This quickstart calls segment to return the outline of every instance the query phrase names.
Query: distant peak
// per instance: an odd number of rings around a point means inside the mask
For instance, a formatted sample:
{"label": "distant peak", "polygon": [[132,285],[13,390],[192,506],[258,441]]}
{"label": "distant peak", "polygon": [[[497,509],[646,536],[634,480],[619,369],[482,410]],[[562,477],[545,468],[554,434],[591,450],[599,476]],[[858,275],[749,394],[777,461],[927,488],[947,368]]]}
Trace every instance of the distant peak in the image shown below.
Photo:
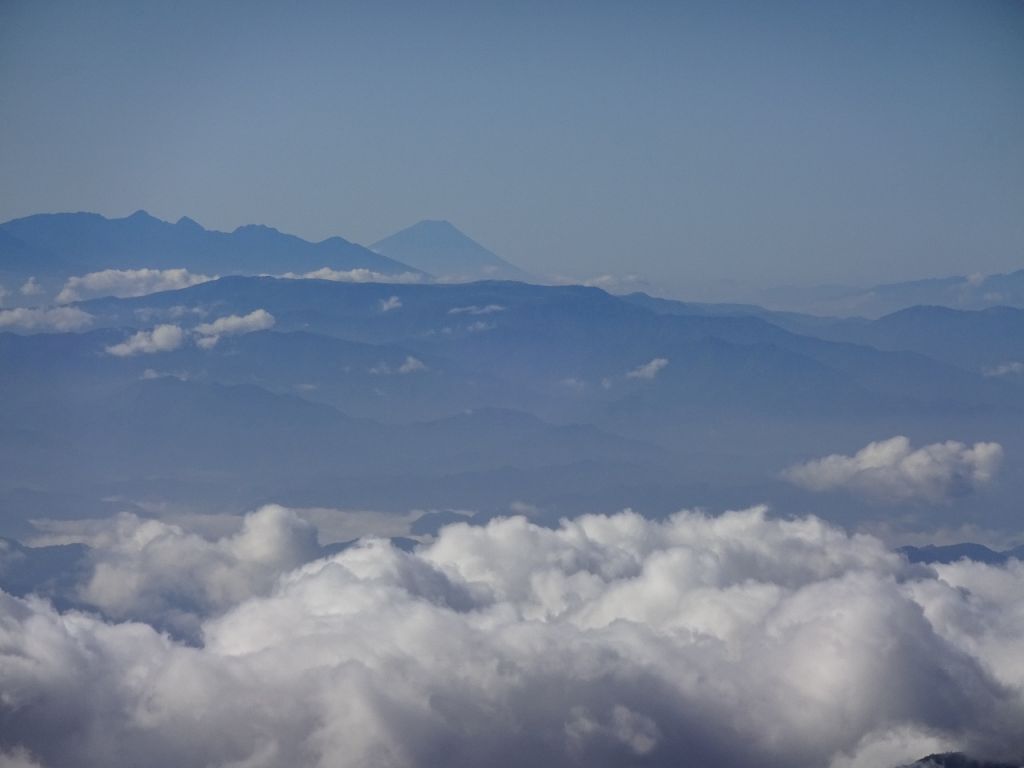
{"label": "distant peak", "polygon": [[279,231],[275,228],[260,224],[246,224],[248,225],[243,225],[236,228],[233,233],[258,233],[262,232],[273,233],[279,233]]}
{"label": "distant peak", "polygon": [[132,220],[155,220],[155,218],[143,209],[138,209],[129,216],[128,215],[127,219]]}
{"label": "distant peak", "polygon": [[460,230],[447,219],[424,219],[370,245],[372,250],[431,274],[448,276],[457,280],[488,278],[501,278],[517,280],[529,279],[529,275],[501,258]]}
{"label": "distant peak", "polygon": [[448,220],[440,219],[423,219],[397,232],[385,240],[396,237],[405,238],[427,238],[432,241],[441,241],[449,244],[455,242],[477,244]]}
{"label": "distant peak", "polygon": [[339,236],[335,235],[327,238],[321,241],[320,240],[320,244],[337,244],[350,245],[351,242]]}
{"label": "distant peak", "polygon": [[184,228],[203,230],[203,227],[194,220],[187,216],[183,216],[176,222],[176,226]]}

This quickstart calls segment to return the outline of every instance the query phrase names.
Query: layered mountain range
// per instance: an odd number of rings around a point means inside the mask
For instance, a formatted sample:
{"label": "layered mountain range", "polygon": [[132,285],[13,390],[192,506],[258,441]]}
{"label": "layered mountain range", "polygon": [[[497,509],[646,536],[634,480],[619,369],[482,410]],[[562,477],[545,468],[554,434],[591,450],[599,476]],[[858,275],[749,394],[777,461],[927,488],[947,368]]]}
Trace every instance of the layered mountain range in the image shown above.
{"label": "layered mountain range", "polygon": [[[1024,448],[1024,378],[1018,370],[1019,334],[990,332],[992,322],[1018,328],[1024,310],[954,311],[924,308],[877,321],[834,321],[719,305],[687,305],[639,295],[617,297],[595,288],[488,281],[455,284],[338,282],[328,280],[233,276],[137,297],[108,297],[70,303],[55,310],[8,310],[0,345],[3,431],[0,494],[8,514],[0,533],[16,535],[35,517],[68,515],[116,500],[126,509],[171,500],[208,509],[245,509],[269,500],[301,506],[368,506],[400,510],[412,505],[505,512],[517,501],[534,505],[550,516],[633,506],[661,515],[686,502],[719,507],[773,500],[797,511],[825,512],[838,519],[891,518],[893,508],[839,489],[822,496],[787,482],[782,473],[790,464],[835,453],[849,454],[872,441],[905,434],[916,443],[997,441],[1007,453]],[[951,521],[982,513],[990,526],[1013,518],[1020,481],[1005,475],[981,495],[953,485],[938,508],[904,504],[900,514],[914,520]],[[74,313],[74,331],[47,327],[46,312]],[[957,342],[934,346],[935,334]]]}

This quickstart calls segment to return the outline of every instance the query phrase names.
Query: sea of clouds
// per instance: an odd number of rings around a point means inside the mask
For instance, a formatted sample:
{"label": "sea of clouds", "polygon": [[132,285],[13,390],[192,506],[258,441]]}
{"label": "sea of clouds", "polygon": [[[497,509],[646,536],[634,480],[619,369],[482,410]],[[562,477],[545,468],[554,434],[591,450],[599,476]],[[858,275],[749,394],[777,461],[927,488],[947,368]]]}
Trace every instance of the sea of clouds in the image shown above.
{"label": "sea of clouds", "polygon": [[874,537],[845,532],[816,518],[781,519],[760,508],[711,516],[687,511],[657,522],[630,512],[576,518],[550,530],[514,516],[479,526],[452,524],[410,554],[376,538],[324,558],[315,527],[290,510],[271,505],[249,515],[240,530],[214,539],[159,521],[124,515],[89,529],[90,556],[73,596],[80,609],[60,611],[44,598],[0,595],[0,766],[93,766],[666,766],[883,768],[954,748],[984,758],[1020,759],[1024,754],[1024,563],[913,566]]}

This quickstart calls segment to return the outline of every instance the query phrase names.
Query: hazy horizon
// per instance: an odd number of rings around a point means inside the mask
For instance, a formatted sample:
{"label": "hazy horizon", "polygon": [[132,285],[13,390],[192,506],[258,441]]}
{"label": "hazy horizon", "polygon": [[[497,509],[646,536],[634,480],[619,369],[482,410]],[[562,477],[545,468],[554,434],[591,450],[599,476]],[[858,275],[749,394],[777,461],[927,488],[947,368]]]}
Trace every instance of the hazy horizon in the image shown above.
{"label": "hazy horizon", "polygon": [[[534,275],[538,280],[566,284],[579,283],[621,292],[633,290],[647,292],[653,295],[726,302],[743,297],[752,300],[771,294],[772,289],[802,289],[827,288],[869,289],[890,282],[868,279],[861,281],[833,282],[796,281],[792,282],[771,282],[758,285],[738,279],[723,279],[689,285],[655,281],[637,272],[573,273],[558,270]],[[258,221],[247,221],[230,228],[219,228],[208,225],[195,216],[184,213],[177,217],[165,218],[143,208],[136,208],[119,214],[106,214],[93,210],[69,210],[37,211],[27,216],[63,214],[98,214],[110,220],[123,219],[142,213],[171,224],[183,219],[194,221],[208,231],[228,234],[248,226],[263,226],[272,228],[286,235],[294,235],[314,244],[339,237],[372,250],[376,242],[356,240],[343,232],[333,232],[322,237],[308,238],[298,233]],[[957,277],[976,279],[983,276],[1011,273],[1024,269],[1024,257],[1018,267],[1010,266],[1003,272],[988,272],[964,269],[954,272],[914,274],[904,280],[892,280],[893,284]],[[449,218],[437,217],[411,221],[382,236],[380,240],[425,223],[441,222],[452,226],[460,233],[483,247],[488,247]],[[603,284],[602,277],[608,279],[608,285]]]}
{"label": "hazy horizon", "polygon": [[269,4],[144,6],[116,1],[98,7],[14,2],[0,6],[0,220],[46,211],[87,210],[118,218],[140,208],[172,222],[184,214],[220,231],[258,222],[316,241],[335,234],[368,244],[423,218],[445,218],[503,257],[531,272],[583,280],[602,274],[635,273],[673,293],[737,281],[746,285],[868,284],[946,275],[1008,271],[1024,266],[1024,8],[1016,2],[798,3],[693,3],[522,5],[372,3],[316,4],[298,16]]}

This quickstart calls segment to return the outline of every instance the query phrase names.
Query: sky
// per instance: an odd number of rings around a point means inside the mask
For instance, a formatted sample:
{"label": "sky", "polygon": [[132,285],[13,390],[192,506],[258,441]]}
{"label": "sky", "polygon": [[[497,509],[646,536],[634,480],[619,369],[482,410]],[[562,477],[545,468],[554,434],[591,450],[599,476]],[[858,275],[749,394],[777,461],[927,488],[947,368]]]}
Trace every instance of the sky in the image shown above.
{"label": "sky", "polygon": [[939,275],[1005,271],[1024,267],[1024,3],[1018,2],[563,2],[385,2],[285,3],[0,2],[0,220],[47,211],[87,210],[120,217],[140,208],[171,221],[185,214],[216,230],[259,222],[315,240],[336,234],[368,244],[422,218],[446,218],[500,255],[534,273],[574,276],[635,273],[676,292],[717,286],[836,283],[864,284]]}

